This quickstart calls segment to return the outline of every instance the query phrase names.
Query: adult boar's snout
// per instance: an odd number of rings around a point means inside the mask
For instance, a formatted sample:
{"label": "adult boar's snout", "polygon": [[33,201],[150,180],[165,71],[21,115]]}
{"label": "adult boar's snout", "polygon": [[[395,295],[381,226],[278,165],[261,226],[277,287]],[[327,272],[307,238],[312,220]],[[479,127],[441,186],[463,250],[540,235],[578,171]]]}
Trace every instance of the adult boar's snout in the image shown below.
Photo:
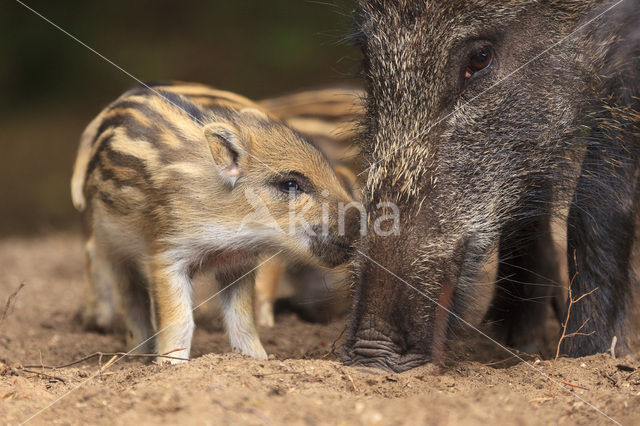
{"label": "adult boar's snout", "polygon": [[356,300],[347,337],[342,352],[343,361],[348,365],[369,366],[397,372],[404,371],[430,361],[429,345],[431,336],[428,329],[419,325],[426,308],[423,296],[416,292],[411,286],[404,283],[400,277],[408,274],[411,267],[410,255],[406,256],[402,248],[406,242],[401,236],[369,239],[369,248],[366,252],[358,250],[358,284],[356,288]]}
{"label": "adult boar's snout", "polygon": [[[469,283],[478,282],[478,275],[490,251],[477,235],[462,237],[451,243],[440,242],[439,249],[429,250],[426,245],[402,236],[382,238],[370,235],[362,249],[358,251],[356,291],[350,326],[343,350],[343,359],[346,364],[376,367],[397,372],[404,371],[429,362],[440,363],[444,362],[446,348],[450,337],[460,331],[463,324],[478,323],[484,314],[492,295],[491,286],[474,286]],[[438,236],[434,230],[430,242],[436,241]],[[483,309],[473,309],[471,301],[475,305]]]}
{"label": "adult boar's snout", "polygon": [[403,372],[427,363],[430,359],[423,354],[406,352],[385,336],[380,334],[377,330],[366,330],[347,348],[345,347],[342,354],[342,359],[345,364],[351,366],[371,367],[397,373]]}

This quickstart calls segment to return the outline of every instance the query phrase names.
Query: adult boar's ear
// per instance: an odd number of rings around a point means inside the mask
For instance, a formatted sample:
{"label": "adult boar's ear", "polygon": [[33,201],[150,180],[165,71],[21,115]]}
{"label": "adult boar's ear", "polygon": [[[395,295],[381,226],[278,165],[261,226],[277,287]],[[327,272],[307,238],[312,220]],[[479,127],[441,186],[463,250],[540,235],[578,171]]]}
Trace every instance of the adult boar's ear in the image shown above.
{"label": "adult boar's ear", "polygon": [[232,125],[225,123],[212,123],[205,126],[204,133],[207,141],[215,164],[218,168],[221,177],[233,187],[238,179],[244,172],[240,165],[241,159],[247,155],[247,146],[242,140],[237,128]]}

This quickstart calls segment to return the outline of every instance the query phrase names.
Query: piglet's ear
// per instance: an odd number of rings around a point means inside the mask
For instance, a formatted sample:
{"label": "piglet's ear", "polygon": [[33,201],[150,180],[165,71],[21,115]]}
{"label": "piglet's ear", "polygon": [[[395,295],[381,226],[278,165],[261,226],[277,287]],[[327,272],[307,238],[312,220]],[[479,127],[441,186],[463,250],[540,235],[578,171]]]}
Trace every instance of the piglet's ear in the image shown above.
{"label": "piglet's ear", "polygon": [[205,136],[210,148],[213,160],[217,167],[222,178],[232,186],[235,185],[237,179],[244,174],[240,164],[240,160],[247,155],[246,147],[242,140],[237,128],[232,125],[225,123],[211,123],[206,126],[204,130]]}

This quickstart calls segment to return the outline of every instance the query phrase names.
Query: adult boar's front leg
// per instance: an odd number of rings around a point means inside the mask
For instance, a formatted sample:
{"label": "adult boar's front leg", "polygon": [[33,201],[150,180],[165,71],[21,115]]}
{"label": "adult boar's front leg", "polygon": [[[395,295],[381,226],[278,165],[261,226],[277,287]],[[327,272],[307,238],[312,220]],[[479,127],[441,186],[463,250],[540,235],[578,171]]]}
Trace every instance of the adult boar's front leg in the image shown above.
{"label": "adult boar's front leg", "polygon": [[561,315],[562,307],[563,288],[560,277],[560,270],[552,236],[550,215],[537,218],[524,226],[517,224],[506,227],[500,242],[500,263],[498,269],[496,292],[492,308],[487,316],[487,320],[496,322],[495,327],[499,337],[509,345],[527,353],[540,353],[545,344],[545,324],[550,308],[557,306],[557,314]]}
{"label": "adult boar's front leg", "polygon": [[567,322],[567,333],[581,332],[562,341],[561,353],[570,356],[584,356],[607,351],[611,346],[613,337],[617,336],[616,354],[629,353],[627,316],[630,311],[636,277],[632,269],[632,259],[637,203],[635,168],[633,164],[613,166],[593,148],[587,155],[581,176],[578,181],[568,219],[567,252],[569,264],[569,273],[572,278],[571,291],[574,300],[592,291],[593,293],[572,304],[570,314],[567,319],[568,299],[564,317]]}

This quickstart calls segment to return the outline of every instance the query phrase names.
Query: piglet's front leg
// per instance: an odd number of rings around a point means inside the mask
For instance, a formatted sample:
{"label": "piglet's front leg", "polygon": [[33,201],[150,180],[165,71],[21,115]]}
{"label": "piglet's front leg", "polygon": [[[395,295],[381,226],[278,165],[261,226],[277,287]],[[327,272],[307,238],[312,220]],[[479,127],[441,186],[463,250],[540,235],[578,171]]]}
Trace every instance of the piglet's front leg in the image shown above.
{"label": "piglet's front leg", "polygon": [[[192,283],[187,271],[180,268],[162,256],[155,256],[151,263],[152,275],[151,292],[152,304],[155,313],[156,337],[156,352],[160,354],[167,353],[179,348],[184,348],[171,354],[172,357],[183,358],[189,358],[191,343],[194,327],[192,300]],[[170,359],[171,364],[177,364],[185,361],[175,359]],[[159,358],[158,361],[165,362],[167,358]]]}
{"label": "piglet's front leg", "polygon": [[279,285],[286,268],[285,262],[278,256],[269,260],[257,270],[255,281],[255,299],[256,321],[259,326],[269,327],[273,327],[275,322],[274,313],[274,304]]}
{"label": "piglet's front leg", "polygon": [[254,323],[253,302],[253,291],[255,279],[255,274],[250,267],[245,267],[217,273],[217,281],[223,290],[220,296],[225,326],[230,340],[232,351],[260,359],[267,359],[267,354],[261,343]]}

